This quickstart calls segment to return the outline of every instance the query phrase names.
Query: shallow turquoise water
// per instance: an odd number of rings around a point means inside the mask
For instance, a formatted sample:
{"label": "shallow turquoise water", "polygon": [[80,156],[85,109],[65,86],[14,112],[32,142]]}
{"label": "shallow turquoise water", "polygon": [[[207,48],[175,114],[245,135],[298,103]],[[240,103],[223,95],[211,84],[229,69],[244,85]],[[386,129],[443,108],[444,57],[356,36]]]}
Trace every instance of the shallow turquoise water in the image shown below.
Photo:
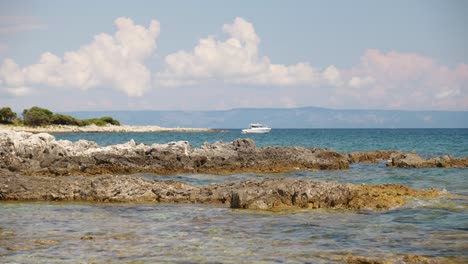
{"label": "shallow turquoise water", "polygon": [[[144,174],[138,175],[150,179],[174,179],[198,185],[265,177],[290,177],[329,181],[360,183],[400,183],[416,188],[437,188],[447,190],[450,195],[433,200],[413,199],[405,206],[386,211],[306,210],[275,213],[241,210],[201,205],[55,203],[0,203],[0,263],[123,263],[130,262],[161,263],[204,263],[208,262],[229,263],[342,263],[341,256],[348,254],[387,258],[392,255],[415,254],[431,257],[457,257],[458,263],[468,262],[468,169],[410,169],[388,168],[382,164],[353,164],[349,170],[331,171],[300,171],[278,174],[236,174],[225,176],[201,174],[185,174],[170,176]],[[342,151],[377,149],[390,149],[415,150],[428,156],[443,154],[453,154],[457,156],[467,156],[467,130],[288,130],[284,130],[255,138],[259,145],[299,145],[329,147]],[[178,138],[172,137],[172,133],[124,134],[79,134],[90,140],[96,140],[102,145],[125,142],[131,138],[146,143],[188,140],[196,145],[204,141],[214,142],[219,139],[229,141],[239,136],[234,132],[226,133],[176,134]],[[57,137],[75,140],[78,135],[64,134]],[[93,240],[81,240],[85,236],[93,236]],[[50,239],[45,242],[37,239]]]}

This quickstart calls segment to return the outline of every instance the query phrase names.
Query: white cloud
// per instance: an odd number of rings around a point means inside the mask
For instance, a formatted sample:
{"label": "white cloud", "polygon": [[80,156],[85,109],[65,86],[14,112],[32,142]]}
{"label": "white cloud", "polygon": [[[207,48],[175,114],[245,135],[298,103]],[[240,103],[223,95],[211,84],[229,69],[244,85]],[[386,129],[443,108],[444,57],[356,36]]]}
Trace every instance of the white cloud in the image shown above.
{"label": "white cloud", "polygon": [[258,48],[260,41],[252,24],[241,18],[236,18],[232,24],[225,24],[222,29],[231,37],[224,41],[218,40],[211,36],[200,40],[197,46],[190,51],[180,51],[166,56],[165,61],[165,70],[156,74],[156,82],[161,85],[168,86],[190,85],[214,80],[218,80],[229,83],[246,84],[267,85],[293,85],[308,84],[320,81],[320,75],[307,63],[299,63],[292,65],[273,64],[268,57],[259,55]]}
{"label": "white cloud", "polygon": [[323,73],[323,78],[331,85],[337,86],[341,86],[343,83],[341,78],[341,74],[339,70],[333,65],[327,67]]}
{"label": "white cloud", "polygon": [[76,51],[68,52],[61,58],[49,52],[43,53],[36,64],[21,68],[11,59],[7,59],[0,67],[0,77],[6,90],[17,90],[21,87],[29,87],[41,85],[65,88],[74,87],[84,90],[99,86],[108,85],[116,88],[131,96],[142,96],[151,86],[151,74],[144,64],[145,60],[152,55],[156,47],[156,39],[160,32],[159,22],[153,19],[148,28],[138,25],[128,18],[121,17],[115,20],[117,31],[113,36],[103,33],[96,35],[91,43],[82,47]]}
{"label": "white cloud", "polygon": [[[200,39],[198,45],[187,51],[180,51],[165,56],[163,68],[150,70],[145,65],[145,61],[152,56],[156,48],[156,41],[160,32],[159,21],[153,20],[148,27],[137,25],[129,18],[119,18],[115,20],[117,31],[112,35],[103,33],[96,35],[92,41],[77,50],[68,52],[61,56],[48,52],[43,53],[35,64],[21,67],[12,59],[5,59],[0,66],[0,93],[12,98],[33,93],[47,99],[50,93],[36,92],[40,89],[50,87],[61,88],[68,92],[67,88],[86,90],[98,87],[110,87],[122,91],[121,95],[110,95],[110,98],[120,98],[122,103],[129,99],[125,96],[141,96],[151,90],[153,80],[157,86],[173,86],[179,89],[160,89],[149,95],[160,95],[164,98],[179,96],[182,90],[186,98],[183,107],[189,109],[195,105],[219,105],[219,93],[231,99],[224,104],[232,107],[312,105],[341,108],[414,109],[468,109],[468,65],[464,63],[451,67],[438,63],[431,58],[412,53],[386,52],[375,49],[367,50],[356,65],[348,68],[339,68],[333,64],[323,69],[318,69],[305,62],[288,65],[272,63],[269,57],[261,55],[259,49],[260,39],[251,23],[238,17],[232,23],[223,25],[223,30],[228,36],[225,40],[210,36]],[[7,20],[12,21],[22,19],[0,18],[0,35]],[[205,96],[216,89],[217,93],[211,97]],[[184,86],[202,84],[196,89]],[[269,89],[255,89],[256,86],[267,86]],[[0,44],[0,52],[6,49]],[[285,89],[280,95],[277,89]],[[105,91],[96,89],[96,93]]]}

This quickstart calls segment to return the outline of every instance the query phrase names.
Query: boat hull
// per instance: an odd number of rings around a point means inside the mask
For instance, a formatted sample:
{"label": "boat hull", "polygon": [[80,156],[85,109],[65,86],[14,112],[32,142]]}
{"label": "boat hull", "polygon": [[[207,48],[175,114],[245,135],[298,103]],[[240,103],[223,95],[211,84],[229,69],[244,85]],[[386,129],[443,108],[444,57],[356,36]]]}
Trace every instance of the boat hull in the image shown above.
{"label": "boat hull", "polygon": [[262,134],[269,133],[271,130],[271,128],[259,128],[255,129],[243,129],[242,132],[244,134]]}

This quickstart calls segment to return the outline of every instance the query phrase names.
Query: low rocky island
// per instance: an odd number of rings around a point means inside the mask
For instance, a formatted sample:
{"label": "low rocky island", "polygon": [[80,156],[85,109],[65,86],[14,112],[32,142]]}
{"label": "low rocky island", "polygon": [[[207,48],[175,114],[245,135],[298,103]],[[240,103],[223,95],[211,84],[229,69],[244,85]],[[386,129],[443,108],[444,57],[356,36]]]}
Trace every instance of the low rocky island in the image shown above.
{"label": "low rocky island", "polygon": [[21,131],[37,133],[69,133],[90,132],[97,133],[102,132],[106,133],[113,132],[123,133],[136,132],[216,132],[221,131],[207,128],[168,128],[157,126],[135,126],[123,125],[117,120],[110,116],[105,116],[98,118],[81,119],[68,115],[55,113],[48,109],[35,106],[28,109],[24,109],[22,113],[23,118],[19,118],[15,112],[9,107],[0,108],[0,130],[4,130]]}
{"label": "low rocky island", "polygon": [[183,128],[179,127],[173,128],[169,128],[157,126],[141,126],[119,125],[115,125],[109,124],[101,126],[92,124],[84,126],[66,125],[56,125],[34,126],[36,127],[27,126],[0,125],[0,129],[6,130],[10,130],[20,132],[20,131],[36,133],[108,133],[112,132],[119,133],[130,133],[165,132],[223,132],[223,130],[206,128]]}

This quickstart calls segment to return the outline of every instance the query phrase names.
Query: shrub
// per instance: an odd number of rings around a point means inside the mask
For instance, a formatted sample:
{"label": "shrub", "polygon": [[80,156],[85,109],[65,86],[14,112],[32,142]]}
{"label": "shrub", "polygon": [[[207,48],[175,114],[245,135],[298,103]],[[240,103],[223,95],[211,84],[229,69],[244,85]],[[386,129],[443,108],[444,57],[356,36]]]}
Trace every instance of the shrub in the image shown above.
{"label": "shrub", "polygon": [[81,120],[75,118],[69,115],[58,114],[54,114],[51,119],[51,123],[53,124],[64,125],[71,125],[78,126]]}
{"label": "shrub", "polygon": [[113,117],[107,116],[103,116],[105,117],[101,117],[100,119],[105,122],[109,124],[110,124],[114,125],[119,126],[121,125],[119,121],[112,118]]}
{"label": "shrub", "polygon": [[18,118],[17,118],[13,120],[12,124],[15,126],[24,126],[24,123],[22,119]]}

